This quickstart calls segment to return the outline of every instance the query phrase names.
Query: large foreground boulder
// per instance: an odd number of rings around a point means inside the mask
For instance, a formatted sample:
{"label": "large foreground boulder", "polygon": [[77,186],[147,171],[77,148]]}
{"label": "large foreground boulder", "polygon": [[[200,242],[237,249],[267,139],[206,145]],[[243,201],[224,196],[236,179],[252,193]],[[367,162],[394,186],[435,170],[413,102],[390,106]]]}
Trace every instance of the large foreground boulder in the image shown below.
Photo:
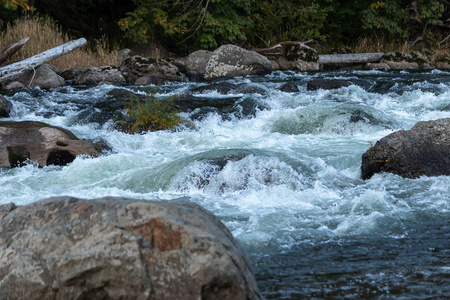
{"label": "large foreground boulder", "polygon": [[204,78],[208,80],[223,77],[231,77],[253,75],[264,75],[270,73],[272,70],[272,64],[266,57],[254,51],[250,51],[234,45],[223,45],[215,50],[210,57],[206,65]]}
{"label": "large foreground boulder", "polygon": [[261,299],[246,255],[225,226],[213,215],[196,204],[177,200],[156,202],[111,197],[92,200],[84,200],[66,197],[44,199],[26,206],[16,207],[12,204],[0,206],[0,299],[7,299],[202,299],[235,299],[240,300]]}
{"label": "large foreground boulder", "polygon": [[383,138],[378,142],[362,156],[362,165],[361,167],[363,179],[368,179],[376,173],[381,172],[388,172],[399,175],[406,178],[416,178],[423,175],[430,176],[450,175],[450,118],[446,118],[433,121],[419,122],[411,129],[407,131],[402,130],[393,133]]}
{"label": "large foreground boulder", "polygon": [[27,121],[22,122],[6,121],[0,121],[0,168],[7,168],[20,166],[29,160],[36,162],[41,167],[48,165],[65,165],[72,162],[77,155],[87,155],[95,157],[100,155],[99,149],[91,141],[80,140],[71,132],[65,129],[39,122]]}

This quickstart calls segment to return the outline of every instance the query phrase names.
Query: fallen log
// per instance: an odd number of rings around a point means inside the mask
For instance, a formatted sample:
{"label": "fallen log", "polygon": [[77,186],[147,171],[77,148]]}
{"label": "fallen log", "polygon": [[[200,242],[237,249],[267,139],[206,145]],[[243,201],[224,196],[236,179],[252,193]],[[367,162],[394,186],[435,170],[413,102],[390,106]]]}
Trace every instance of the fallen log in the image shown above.
{"label": "fallen log", "polygon": [[30,37],[26,37],[15,43],[13,43],[9,45],[2,50],[0,52],[0,66],[5,62],[14,54],[22,48],[24,44],[28,42],[29,38]]}
{"label": "fallen log", "polygon": [[27,59],[5,66],[0,68],[0,82],[2,82],[19,76],[23,73],[29,70],[35,69],[41,65],[66,54],[71,52],[76,49],[85,45],[87,42],[85,38],[80,38],[80,39],[72,41],[40,53]]}
{"label": "fallen log", "polygon": [[319,55],[319,65],[340,65],[347,64],[368,63],[372,63],[379,62],[384,55],[384,53],[359,53],[355,54],[339,54],[323,55]]}

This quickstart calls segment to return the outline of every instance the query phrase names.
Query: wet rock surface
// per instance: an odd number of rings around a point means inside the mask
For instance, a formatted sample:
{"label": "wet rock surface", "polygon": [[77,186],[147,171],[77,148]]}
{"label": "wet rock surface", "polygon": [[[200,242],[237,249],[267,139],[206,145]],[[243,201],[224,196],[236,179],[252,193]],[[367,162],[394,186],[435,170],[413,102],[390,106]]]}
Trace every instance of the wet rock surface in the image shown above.
{"label": "wet rock surface", "polygon": [[431,121],[425,121],[417,123],[414,127],[407,131],[401,130],[393,133],[383,138],[378,142],[362,156],[362,164],[361,169],[363,179],[369,179],[376,173],[383,172],[387,172],[399,175],[406,178],[416,178],[422,176],[431,176],[450,175],[450,118]]}
{"label": "wet rock surface", "polygon": [[43,123],[30,121],[17,122],[11,121],[0,121],[0,167],[5,168],[9,168],[21,166],[28,161],[36,162],[41,167],[49,165],[65,165],[72,162],[78,155],[87,155],[96,157],[100,155],[100,150],[91,142],[83,140],[78,140],[72,132],[62,128],[48,125]]}
{"label": "wet rock surface", "polygon": [[313,79],[307,83],[307,90],[312,91],[314,91],[320,89],[329,90],[334,89],[338,89],[342,87],[346,87],[352,85],[352,82],[346,80],[326,79]]}
{"label": "wet rock surface", "polygon": [[7,299],[209,299],[261,299],[250,264],[245,253],[226,227],[213,215],[196,204],[176,200],[155,202],[111,197],[89,200],[66,197],[59,197],[42,200],[26,206],[16,207],[13,203],[0,206],[0,295]]}

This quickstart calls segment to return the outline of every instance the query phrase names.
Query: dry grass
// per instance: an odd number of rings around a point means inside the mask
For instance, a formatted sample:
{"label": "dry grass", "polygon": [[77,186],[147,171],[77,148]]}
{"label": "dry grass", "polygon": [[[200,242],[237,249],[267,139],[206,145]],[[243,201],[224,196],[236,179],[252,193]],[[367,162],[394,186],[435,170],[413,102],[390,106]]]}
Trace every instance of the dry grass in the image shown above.
{"label": "dry grass", "polygon": [[386,52],[392,52],[390,51],[410,53],[411,52],[411,48],[406,40],[402,42],[394,41],[384,38],[386,37],[380,37],[374,36],[372,37],[364,37],[359,39],[356,44],[351,46],[352,50],[356,53]]}
{"label": "dry grass", "polygon": [[[411,53],[411,51],[416,50],[422,50],[419,48],[411,48],[409,44],[406,40],[402,42],[394,41],[385,37],[371,36],[373,37],[366,37],[360,38],[356,44],[350,47],[354,53],[359,53],[382,52],[386,53],[391,51],[398,52]],[[450,56],[450,52],[449,43],[445,43],[440,45],[437,49],[433,49],[433,58],[436,59],[441,57]]]}
{"label": "dry grass", "polygon": [[[25,44],[23,48],[12,57],[7,63],[11,63],[22,60],[49,49],[65,43],[72,39],[53,21],[49,19],[36,16],[30,16],[28,15],[7,25],[5,31],[0,33],[0,50],[10,44],[18,41],[24,37],[29,36],[30,40]],[[50,62],[51,64],[56,66],[61,70],[66,70],[75,67],[85,66],[89,65],[94,66],[117,65],[117,53],[118,49],[117,45],[112,51],[105,50],[109,48],[106,39],[102,39],[88,42],[92,46],[80,48],[69,54],[65,55]]]}

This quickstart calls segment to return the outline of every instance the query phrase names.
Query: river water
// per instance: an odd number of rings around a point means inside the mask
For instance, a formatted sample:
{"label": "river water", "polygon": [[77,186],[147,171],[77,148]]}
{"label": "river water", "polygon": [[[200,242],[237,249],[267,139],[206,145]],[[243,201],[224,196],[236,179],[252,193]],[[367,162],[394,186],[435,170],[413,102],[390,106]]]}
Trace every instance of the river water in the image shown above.
{"label": "river water", "polygon": [[[46,197],[66,195],[84,198],[120,196],[151,200],[183,198],[203,206],[221,219],[245,248],[251,260],[260,290],[267,299],[343,298],[404,299],[450,299],[450,176],[424,177],[412,180],[389,174],[378,174],[365,182],[360,178],[361,155],[380,138],[397,130],[410,128],[419,121],[450,117],[450,71],[369,71],[302,73],[278,72],[262,77],[224,79],[218,82],[234,84],[237,88],[224,95],[211,91],[198,95],[194,90],[207,83],[175,83],[160,87],[156,95],[160,97],[188,93],[219,102],[230,101],[235,103],[232,113],[220,114],[211,109],[209,113],[196,111],[182,113],[183,117],[193,119],[190,125],[175,131],[163,131],[132,135],[115,131],[109,118],[92,118],[96,103],[109,100],[108,93],[118,88],[110,85],[91,87],[65,87],[51,90],[27,89],[4,95],[15,105],[10,120],[36,120],[69,129],[80,138],[105,142],[111,148],[99,158],[79,157],[69,166],[37,168],[33,163],[20,168],[0,170],[0,204],[12,202],[22,206]],[[349,79],[354,85],[336,90],[306,91],[306,83],[313,78]],[[280,86],[289,82],[297,85],[300,92],[289,93],[280,91]],[[254,103],[251,113],[240,110],[240,103]],[[242,93],[250,87],[255,93]],[[132,87],[119,87],[128,90]]]}

